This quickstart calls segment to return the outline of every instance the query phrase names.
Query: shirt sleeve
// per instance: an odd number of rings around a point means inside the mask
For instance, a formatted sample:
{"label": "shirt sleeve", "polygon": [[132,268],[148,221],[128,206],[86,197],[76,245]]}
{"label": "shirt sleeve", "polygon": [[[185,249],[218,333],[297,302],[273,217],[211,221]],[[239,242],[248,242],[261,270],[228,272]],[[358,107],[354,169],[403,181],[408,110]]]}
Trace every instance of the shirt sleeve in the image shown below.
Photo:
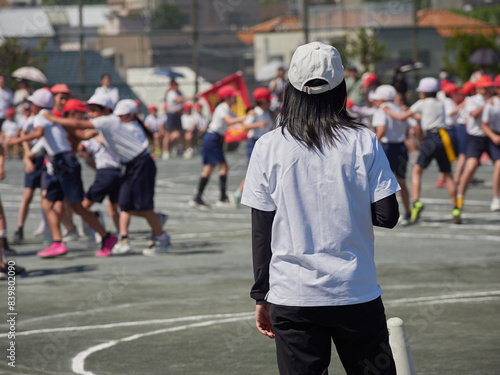
{"label": "shirt sleeve", "polygon": [[386,117],[385,113],[382,109],[378,109],[374,114],[372,118],[372,127],[382,126],[386,126]]}
{"label": "shirt sleeve", "polygon": [[417,113],[421,114],[422,110],[422,104],[423,104],[422,100],[419,100],[413,104],[410,108],[410,109],[413,113]]}
{"label": "shirt sleeve", "polygon": [[491,104],[486,104],[482,113],[482,117],[481,119],[483,123],[489,123],[491,118],[491,111],[493,107]]}
{"label": "shirt sleeve", "polygon": [[373,152],[371,162],[367,169],[368,171],[368,178],[371,202],[374,203],[400,190],[399,185],[391,169],[387,158],[380,144],[374,135],[372,140],[373,148]]}
{"label": "shirt sleeve", "polygon": [[241,203],[250,207],[263,211],[276,211],[276,206],[271,196],[269,182],[269,177],[265,170],[262,168],[262,164],[258,152],[258,141],[252,154],[247,171],[243,192]]}
{"label": "shirt sleeve", "polygon": [[90,120],[94,126],[95,129],[99,131],[102,131],[105,125],[105,120],[104,116],[102,116]]}

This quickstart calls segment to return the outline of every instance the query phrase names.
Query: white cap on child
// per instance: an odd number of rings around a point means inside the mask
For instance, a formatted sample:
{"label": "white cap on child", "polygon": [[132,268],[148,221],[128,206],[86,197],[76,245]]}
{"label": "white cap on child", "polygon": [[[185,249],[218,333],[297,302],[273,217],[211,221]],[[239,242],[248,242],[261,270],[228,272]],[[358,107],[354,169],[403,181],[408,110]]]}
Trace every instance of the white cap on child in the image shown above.
{"label": "white cap on child", "polygon": [[138,107],[135,101],[131,99],[123,99],[118,102],[113,113],[113,114],[117,116],[137,113]]}
{"label": "white cap on child", "polygon": [[41,108],[44,108],[49,109],[53,107],[54,99],[53,100],[53,95],[50,91],[50,90],[43,88],[42,88],[33,92],[27,99],[30,102]]}
{"label": "white cap on child", "polygon": [[88,105],[93,104],[101,106],[106,108],[113,109],[113,103],[111,99],[108,95],[100,93],[97,93],[90,97],[90,99],[84,104]]}

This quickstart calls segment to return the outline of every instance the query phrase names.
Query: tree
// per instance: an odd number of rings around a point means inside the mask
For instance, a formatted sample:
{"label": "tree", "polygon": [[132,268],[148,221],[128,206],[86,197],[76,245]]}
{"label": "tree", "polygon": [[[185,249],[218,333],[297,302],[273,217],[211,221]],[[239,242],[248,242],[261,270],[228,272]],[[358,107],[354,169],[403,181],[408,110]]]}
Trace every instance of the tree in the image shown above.
{"label": "tree", "polygon": [[[34,66],[42,71],[46,68],[47,58],[45,54],[41,53],[49,40],[43,38],[34,51],[31,50],[25,47],[19,42],[19,38],[15,38],[6,38],[0,46],[0,72],[4,73],[5,75],[10,76],[14,70],[24,66]],[[15,88],[15,80],[11,84],[12,88]]]}
{"label": "tree", "polygon": [[[493,33],[491,35],[473,34],[458,33],[446,41],[443,62],[444,67],[450,74],[458,77],[463,81],[467,81],[471,75],[478,67],[468,61],[471,54],[478,49],[483,48],[489,48],[500,54],[495,42],[497,34]],[[498,67],[491,67],[492,73],[498,73]]]}
{"label": "tree", "polygon": [[180,8],[175,5],[167,3],[161,3],[155,10],[153,16],[153,20],[152,24],[154,29],[180,29],[185,22],[186,18],[185,14],[182,12]]}
{"label": "tree", "polygon": [[354,30],[343,37],[344,48],[341,47],[341,53],[346,63],[356,61],[361,65],[361,70],[366,71],[373,71],[376,63],[385,60],[389,58],[389,51],[386,44],[377,40],[376,36],[365,28],[354,29]]}

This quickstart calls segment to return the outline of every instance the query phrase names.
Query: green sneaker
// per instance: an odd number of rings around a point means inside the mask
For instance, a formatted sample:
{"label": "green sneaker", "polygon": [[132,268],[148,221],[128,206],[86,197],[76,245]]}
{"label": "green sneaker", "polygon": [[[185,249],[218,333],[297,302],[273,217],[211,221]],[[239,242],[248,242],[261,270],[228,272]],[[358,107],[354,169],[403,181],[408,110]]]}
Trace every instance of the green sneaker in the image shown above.
{"label": "green sneaker", "polygon": [[411,209],[411,216],[410,220],[411,224],[413,224],[417,222],[420,216],[420,215],[424,208],[424,206],[420,201],[416,201]]}
{"label": "green sneaker", "polygon": [[462,223],[461,214],[461,210],[458,208],[454,208],[452,211],[452,220],[453,224],[460,224]]}

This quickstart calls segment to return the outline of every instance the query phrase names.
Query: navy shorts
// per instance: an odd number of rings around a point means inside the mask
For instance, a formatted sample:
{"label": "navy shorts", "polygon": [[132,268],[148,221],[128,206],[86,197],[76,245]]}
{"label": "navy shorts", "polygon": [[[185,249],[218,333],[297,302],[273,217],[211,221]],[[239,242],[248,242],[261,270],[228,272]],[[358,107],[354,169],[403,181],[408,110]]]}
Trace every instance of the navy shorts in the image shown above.
{"label": "navy shorts", "polygon": [[96,175],[95,179],[93,183],[90,187],[86,194],[86,198],[92,202],[101,203],[107,195],[109,197],[109,201],[114,204],[118,202],[119,195],[121,183],[121,170],[112,168],[106,168],[104,169],[98,169]]}
{"label": "navy shorts", "polygon": [[214,166],[221,163],[226,163],[225,157],[223,151],[224,137],[216,133],[207,132],[203,138],[201,154],[202,154],[202,161],[204,165],[210,165]]}
{"label": "navy shorts", "polygon": [[180,113],[168,113],[167,115],[167,119],[165,125],[165,131],[171,132],[176,130],[181,131],[183,130],[182,125],[181,116],[183,115]]}
{"label": "navy shorts", "polygon": [[457,132],[456,128],[448,128],[446,130],[449,136],[455,155],[458,155],[459,153],[459,148],[458,143]]}
{"label": "navy shorts", "polygon": [[34,190],[41,187],[41,178],[44,165],[44,158],[43,156],[41,157],[37,157],[33,159],[33,164],[34,162],[35,169],[33,172],[25,174],[25,185],[24,183],[25,188],[29,188],[33,190]]}
{"label": "navy shorts", "polygon": [[154,209],[154,194],[156,171],[156,165],[149,153],[145,152],[126,165],[126,169],[122,179],[118,202],[122,211],[144,211]]}
{"label": "navy shorts", "polygon": [[456,136],[457,140],[458,152],[457,154],[466,154],[467,143],[467,139],[466,126],[463,124],[459,124],[456,129]]}
{"label": "navy shorts", "polygon": [[483,137],[467,135],[467,152],[466,154],[467,158],[475,158],[480,159],[483,152],[487,153],[493,161],[500,160],[500,146],[496,145],[486,136]]}
{"label": "navy shorts", "polygon": [[44,180],[43,185],[45,185],[46,194],[45,194],[44,198],[51,202],[55,202],[63,200],[65,196],[61,185],[59,181],[56,177],[45,172],[44,175]]}
{"label": "navy shorts", "polygon": [[451,173],[451,165],[448,158],[443,144],[439,132],[433,132],[429,131],[425,135],[417,161],[417,164],[423,168],[423,169],[427,168],[433,159],[436,159],[439,167],[439,171],[445,173]]}
{"label": "navy shorts", "polygon": [[397,178],[406,179],[406,175],[408,160],[408,154],[407,149],[404,143],[383,143],[382,147],[385,153],[390,164],[391,169]]}
{"label": "navy shorts", "polygon": [[248,140],[247,147],[247,157],[249,163],[250,159],[250,158],[256,143],[258,139],[253,138],[249,138]]}
{"label": "navy shorts", "polygon": [[[60,184],[62,190],[65,197],[70,205],[77,203],[82,202],[84,198],[84,193],[83,184],[81,178],[81,166],[74,154],[70,152],[65,152],[54,156],[52,163],[54,168],[54,174]],[[51,188],[49,183],[48,190]],[[50,201],[55,202],[54,200],[49,199]]]}

